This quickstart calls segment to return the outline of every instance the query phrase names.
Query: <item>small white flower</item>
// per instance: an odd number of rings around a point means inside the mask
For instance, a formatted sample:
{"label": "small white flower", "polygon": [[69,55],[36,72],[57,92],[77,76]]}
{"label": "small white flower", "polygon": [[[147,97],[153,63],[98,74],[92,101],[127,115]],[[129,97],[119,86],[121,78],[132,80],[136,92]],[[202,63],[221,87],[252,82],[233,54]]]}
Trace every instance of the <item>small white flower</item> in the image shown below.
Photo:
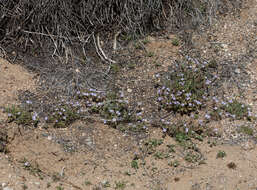
{"label": "small white flower", "polygon": [[208,119],[212,118],[211,117],[209,114],[205,114],[205,118]]}

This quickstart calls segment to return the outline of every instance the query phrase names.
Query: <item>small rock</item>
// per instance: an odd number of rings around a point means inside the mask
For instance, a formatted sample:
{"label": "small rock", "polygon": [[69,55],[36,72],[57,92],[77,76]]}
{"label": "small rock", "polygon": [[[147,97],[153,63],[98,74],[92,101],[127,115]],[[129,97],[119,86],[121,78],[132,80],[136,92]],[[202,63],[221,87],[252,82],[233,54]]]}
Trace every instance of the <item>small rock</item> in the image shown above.
{"label": "small rock", "polygon": [[39,187],[40,187],[40,182],[34,182],[35,185]]}
{"label": "small rock", "polygon": [[130,94],[132,91],[132,89],[127,89],[127,90]]}
{"label": "small rock", "polygon": [[2,183],[1,185],[3,188],[7,186],[7,183]]}
{"label": "small rock", "polygon": [[237,68],[235,71],[236,74],[240,74],[240,69]]}

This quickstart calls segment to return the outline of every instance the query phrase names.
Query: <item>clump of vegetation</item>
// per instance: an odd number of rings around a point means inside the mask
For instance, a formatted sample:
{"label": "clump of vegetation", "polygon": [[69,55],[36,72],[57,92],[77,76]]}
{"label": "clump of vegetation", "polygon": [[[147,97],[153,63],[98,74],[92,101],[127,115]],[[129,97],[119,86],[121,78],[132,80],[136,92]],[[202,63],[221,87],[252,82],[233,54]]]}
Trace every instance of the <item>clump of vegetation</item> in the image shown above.
{"label": "clump of vegetation", "polygon": [[144,145],[146,146],[147,152],[149,154],[153,154],[151,153],[155,152],[156,148],[162,144],[163,144],[163,139],[151,139],[147,141],[146,141]]}
{"label": "clump of vegetation", "polygon": [[8,118],[7,121],[10,122],[14,122],[19,125],[22,125],[27,126],[31,125],[36,127],[39,121],[38,114],[35,112],[34,112],[27,107],[23,107],[20,105],[12,105],[12,106],[5,108],[5,112],[8,114]]}
{"label": "clump of vegetation", "polygon": [[76,102],[78,103],[70,103],[70,105],[68,104],[60,105],[54,109],[50,116],[45,118],[45,119],[48,123],[52,123],[54,124],[53,127],[57,128],[61,128],[66,127],[72,123],[76,120],[80,118],[78,104],[80,103]]}
{"label": "clump of vegetation", "polygon": [[162,83],[157,90],[157,96],[158,96],[157,100],[160,106],[160,109],[164,109],[168,111],[171,111],[175,113],[186,114],[200,110],[203,107],[208,95],[208,91],[209,85],[213,82],[205,76],[209,76],[205,73],[206,71],[206,64],[201,64],[197,62],[188,62],[186,63],[176,63],[172,71],[168,72],[162,82]]}
{"label": "clump of vegetation", "polygon": [[246,104],[241,103],[236,100],[230,100],[229,102],[222,106],[222,109],[226,111],[227,113],[231,114],[231,116],[235,119],[239,119],[237,120],[246,118],[250,120],[251,120],[251,116],[250,107],[245,105]]}
{"label": "clump of vegetation", "polygon": [[179,39],[175,38],[173,38],[172,41],[172,45],[177,46],[179,46]]}
{"label": "clump of vegetation", "polygon": [[239,132],[243,133],[250,136],[253,136],[254,132],[255,131],[251,128],[247,126],[242,126],[239,128]]}
{"label": "clump of vegetation", "polygon": [[216,158],[224,158],[226,156],[226,152],[224,151],[219,151],[217,154]]}
{"label": "clump of vegetation", "polygon": [[163,126],[163,132],[164,132],[170,136],[175,138],[176,141],[181,144],[185,143],[186,141],[190,141],[191,139],[192,138],[202,141],[204,132],[203,128],[200,126],[196,127],[192,124],[188,124],[188,123],[181,121],[177,121],[179,122]]}
{"label": "clump of vegetation", "polygon": [[125,189],[126,185],[126,182],[122,181],[117,181],[119,182],[115,182],[115,189],[120,189],[121,190]]}
{"label": "clump of vegetation", "polygon": [[131,165],[131,167],[135,169],[139,169],[138,161],[136,160],[132,160]]}
{"label": "clump of vegetation", "polygon": [[130,109],[129,110],[128,102],[122,98],[119,94],[115,93],[109,93],[103,101],[93,105],[91,109],[91,112],[100,114],[100,116],[104,118],[104,123],[112,125],[114,127],[121,123],[128,123],[135,120],[135,118]]}

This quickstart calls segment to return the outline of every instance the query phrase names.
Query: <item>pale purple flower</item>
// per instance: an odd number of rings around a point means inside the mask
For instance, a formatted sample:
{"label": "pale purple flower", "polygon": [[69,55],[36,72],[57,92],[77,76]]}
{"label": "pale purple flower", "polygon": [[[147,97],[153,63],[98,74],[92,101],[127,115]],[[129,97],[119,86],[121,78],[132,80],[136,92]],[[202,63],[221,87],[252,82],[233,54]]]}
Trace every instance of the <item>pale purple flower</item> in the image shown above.
{"label": "pale purple flower", "polygon": [[211,81],[207,79],[205,83],[207,85],[211,84]]}
{"label": "pale purple flower", "polygon": [[28,100],[25,102],[28,104],[32,104],[32,101]]}
{"label": "pale purple flower", "polygon": [[212,118],[211,117],[209,114],[205,114],[205,118],[208,119]]}
{"label": "pale purple flower", "polygon": [[140,112],[135,115],[139,116],[142,115],[142,112]]}
{"label": "pale purple flower", "polygon": [[185,132],[188,133],[189,129],[187,128],[185,128]]}
{"label": "pale purple flower", "polygon": [[196,100],[193,101],[198,105],[201,105],[202,103],[200,101]]}
{"label": "pale purple flower", "polygon": [[119,117],[121,115],[120,111],[116,111],[116,113]]}
{"label": "pale purple flower", "polygon": [[162,97],[158,97],[158,101],[160,101],[164,99]]}
{"label": "pale purple flower", "polygon": [[165,133],[168,131],[166,130],[168,129],[164,128],[161,130]]}
{"label": "pale purple flower", "polygon": [[37,118],[38,115],[35,111],[34,114],[32,115],[32,119],[34,122]]}

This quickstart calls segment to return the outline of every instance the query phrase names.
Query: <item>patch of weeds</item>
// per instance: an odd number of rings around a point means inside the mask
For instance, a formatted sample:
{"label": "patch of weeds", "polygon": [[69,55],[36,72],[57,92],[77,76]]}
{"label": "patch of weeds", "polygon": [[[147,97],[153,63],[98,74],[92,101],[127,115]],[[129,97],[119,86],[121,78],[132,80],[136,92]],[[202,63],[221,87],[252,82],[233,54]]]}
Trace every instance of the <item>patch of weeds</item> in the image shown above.
{"label": "patch of weeds", "polygon": [[111,185],[109,181],[105,181],[103,184],[103,188],[107,188],[112,186]]}
{"label": "patch of weeds", "polygon": [[155,152],[155,149],[162,144],[163,144],[163,139],[151,139],[147,141],[146,140],[145,145],[147,149],[148,154],[153,154],[151,153]]}
{"label": "patch of weeds", "polygon": [[253,129],[247,126],[242,126],[239,128],[239,132],[243,133],[250,136],[253,136],[254,132]]}
{"label": "patch of weeds", "polygon": [[221,151],[221,149],[217,154],[216,158],[224,158],[226,155],[225,151]]}
{"label": "patch of weeds", "polygon": [[52,111],[52,113],[49,117],[45,119],[47,122],[48,123],[54,123],[53,127],[58,128],[62,128],[66,127],[71,124],[75,121],[80,118],[80,114],[78,112],[79,103],[77,102],[75,103],[70,104],[72,105],[64,105],[66,104],[60,105]]}
{"label": "patch of weeds", "polygon": [[207,143],[208,143],[210,147],[216,146],[217,144],[217,142],[216,141],[212,141],[208,140]]}
{"label": "patch of weeds", "polygon": [[120,66],[117,64],[111,64],[110,67],[110,71],[113,73],[118,73],[120,70]]}
{"label": "patch of weeds", "polygon": [[136,68],[136,64],[132,63],[130,63],[126,66],[130,69],[135,69]]}
{"label": "patch of weeds", "polygon": [[156,67],[160,67],[162,64],[160,62],[156,61],[153,63],[155,66]]}
{"label": "patch of weeds", "polygon": [[142,48],[143,50],[142,44],[141,46],[140,42],[135,42],[134,45],[135,49],[141,50]]}
{"label": "patch of weeds", "polygon": [[89,186],[93,184],[89,181],[87,180],[86,180],[85,179],[84,185]]}
{"label": "patch of weeds", "polygon": [[135,169],[139,169],[138,161],[136,160],[132,160],[131,165],[131,167]]}
{"label": "patch of weeds", "polygon": [[126,41],[132,41],[133,39],[133,35],[129,34],[121,34],[120,37],[121,35],[121,40]]}
{"label": "patch of weeds", "polygon": [[145,122],[139,122],[135,123],[123,123],[119,124],[116,128],[123,132],[130,132],[135,133],[146,132],[147,128],[145,124],[143,123]]}
{"label": "patch of weeds", "polygon": [[174,145],[170,144],[172,145],[167,145],[169,153],[175,153],[175,145]]}
{"label": "patch of weeds", "polygon": [[169,166],[174,167],[178,167],[180,164],[178,160],[176,160],[174,161],[172,163],[172,161],[168,163]]}
{"label": "patch of weeds", "polygon": [[143,44],[145,45],[149,43],[151,41],[147,38],[144,38],[142,41]]}
{"label": "patch of weeds", "polygon": [[56,190],[64,190],[64,187],[60,186],[58,186],[57,185]]}
{"label": "patch of weeds", "polygon": [[175,46],[179,46],[179,39],[177,38],[173,38],[172,41],[172,45]]}
{"label": "patch of weeds", "polygon": [[26,126],[31,125],[36,127],[39,121],[38,116],[39,115],[35,112],[32,112],[32,110],[26,108],[21,106],[11,105],[13,106],[5,108],[5,112],[8,114],[8,118],[7,120],[10,124],[10,122],[14,122],[19,125],[23,125]]}
{"label": "patch of weeds", "polygon": [[37,163],[33,163],[33,164],[30,162],[25,158],[23,158],[23,159],[19,161],[19,162],[23,164],[23,167],[24,169],[29,171],[32,175],[40,177],[40,179],[43,179],[43,174],[41,169],[40,169],[38,164]]}
{"label": "patch of weeds", "polygon": [[158,87],[157,91],[157,101],[160,105],[159,109],[165,109],[166,111],[183,114],[187,114],[201,110],[201,108],[205,107],[205,103],[207,99],[209,86],[213,82],[206,77],[206,64],[199,65],[201,64],[199,63],[195,65],[190,62],[188,63],[179,63],[175,64],[174,68],[171,68],[171,71],[166,74],[162,80],[162,84]]}
{"label": "patch of weeds", "polygon": [[155,159],[164,159],[166,157],[164,153],[162,152],[156,152],[154,155]]}
{"label": "patch of weeds", "polygon": [[218,108],[217,109],[216,105],[210,113],[210,116],[212,120],[217,121],[221,120],[222,118],[222,110]]}
{"label": "patch of weeds", "polygon": [[198,162],[200,159],[200,155],[196,154],[193,153],[195,152],[189,152],[189,154],[188,152],[184,158],[187,162],[194,163]]}
{"label": "patch of weeds", "polygon": [[61,176],[57,173],[54,173],[51,177],[52,181],[55,182],[56,182],[61,180]]}
{"label": "patch of weeds", "polygon": [[148,51],[146,54],[147,57],[153,57],[154,56],[154,52]]}
{"label": "patch of weeds", "polygon": [[248,118],[246,119],[251,120],[251,116],[250,107],[245,105],[246,104],[241,103],[236,100],[231,100],[220,108],[222,108],[222,109],[230,114],[232,118],[240,120],[241,119]]}
{"label": "patch of weeds", "polygon": [[117,181],[119,182],[115,182],[115,189],[121,189],[121,190],[125,189],[126,185],[126,182],[122,181]]}
{"label": "patch of weeds", "polygon": [[177,142],[181,143],[185,141],[190,140],[189,132],[189,128],[188,128],[187,124],[182,121],[178,121],[180,122],[174,123],[176,124],[166,125],[164,129],[165,129],[166,132],[169,136],[174,137]]}
{"label": "patch of weeds", "polygon": [[[124,174],[128,176],[129,176],[133,175],[128,171],[127,170]],[[133,167],[132,166],[132,168],[133,168]]]}
{"label": "patch of weeds", "polygon": [[[104,95],[99,95],[95,92],[93,92],[93,94],[94,100],[93,98],[94,103],[91,103],[90,112],[100,114],[100,116],[104,118],[103,120],[105,124],[111,125],[112,127],[116,128],[119,124],[128,123],[134,121],[135,121],[136,117],[131,113],[133,112],[129,109],[128,102],[129,101],[124,100],[123,97],[124,96],[122,92],[116,93],[118,92],[110,92]],[[93,102],[89,100],[92,99],[91,95],[92,93],[82,93],[84,94],[83,98],[86,99],[90,99],[86,101],[88,101]]]}

